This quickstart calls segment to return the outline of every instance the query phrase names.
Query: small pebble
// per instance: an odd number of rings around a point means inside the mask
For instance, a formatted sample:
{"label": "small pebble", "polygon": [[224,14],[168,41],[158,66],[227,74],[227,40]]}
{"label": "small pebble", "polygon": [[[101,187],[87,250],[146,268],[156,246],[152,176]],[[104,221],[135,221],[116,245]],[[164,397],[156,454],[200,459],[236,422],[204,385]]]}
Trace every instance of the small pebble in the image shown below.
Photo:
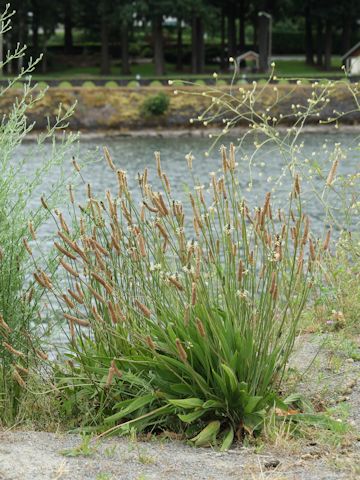
{"label": "small pebble", "polygon": [[269,461],[264,464],[265,468],[276,468],[280,463],[280,461],[276,459]]}
{"label": "small pebble", "polygon": [[312,459],[313,457],[314,456],[309,453],[307,453],[302,455],[301,454],[301,459]]}
{"label": "small pebble", "polygon": [[354,379],[350,381],[347,387],[350,389],[352,389],[356,386],[357,382],[357,381],[358,380]]}

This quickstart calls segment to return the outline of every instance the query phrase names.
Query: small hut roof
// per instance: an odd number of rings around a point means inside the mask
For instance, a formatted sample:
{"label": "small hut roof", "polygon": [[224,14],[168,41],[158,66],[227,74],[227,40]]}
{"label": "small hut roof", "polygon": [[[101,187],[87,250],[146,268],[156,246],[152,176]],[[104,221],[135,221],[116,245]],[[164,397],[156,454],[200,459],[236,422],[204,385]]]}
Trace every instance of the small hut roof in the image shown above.
{"label": "small hut roof", "polygon": [[245,52],[237,57],[237,61],[240,62],[242,60],[246,60],[246,58],[251,57],[259,58],[259,54],[256,52],[252,50],[248,50],[250,51]]}
{"label": "small hut roof", "polygon": [[351,49],[342,56],[342,60],[345,60],[358,50],[359,50],[358,56],[359,55],[360,57],[360,42],[356,43]]}

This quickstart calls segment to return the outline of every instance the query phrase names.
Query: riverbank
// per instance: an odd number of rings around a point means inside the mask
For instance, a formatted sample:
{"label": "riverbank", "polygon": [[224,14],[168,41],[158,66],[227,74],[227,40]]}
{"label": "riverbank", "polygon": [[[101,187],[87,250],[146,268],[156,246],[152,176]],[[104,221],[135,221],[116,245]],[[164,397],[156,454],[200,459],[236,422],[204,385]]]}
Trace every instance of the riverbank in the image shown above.
{"label": "riverbank", "polygon": [[[52,121],[57,114],[60,103],[66,110],[76,103],[76,109],[69,122],[69,127],[74,130],[89,132],[111,131],[121,134],[137,131],[151,131],[155,134],[164,130],[171,131],[180,129],[187,132],[201,128],[200,122],[189,123],[189,119],[196,117],[209,106],[210,98],[201,95],[203,87],[179,87],[179,91],[175,96],[173,87],[119,88],[105,88],[101,87],[85,88],[50,88],[44,95],[29,111],[27,117],[29,123],[35,122],[35,128],[40,131],[47,127],[49,116]],[[253,108],[260,114],[270,109],[268,113],[278,119],[285,117],[277,124],[285,126],[293,123],[295,116],[290,113],[299,105],[305,108],[314,88],[309,84],[299,85],[279,84],[274,91],[274,85],[260,85],[256,88],[262,93]],[[317,126],[321,122],[327,122],[329,117],[333,117],[334,112],[351,112],[340,122],[346,125],[359,125],[360,115],[354,96],[347,85],[343,84],[332,90],[329,95],[330,101],[325,105],[320,114],[308,119],[309,125]],[[143,106],[146,99],[159,93],[164,92],[170,99],[168,110],[162,115],[144,115]],[[8,114],[19,95],[19,90],[13,89],[0,99],[0,115]],[[234,86],[234,95],[240,95],[239,88],[252,89],[252,85]],[[248,120],[239,122],[239,126],[248,127]],[[229,92],[229,87],[222,87],[224,92]],[[204,126],[203,132],[210,132]]]}

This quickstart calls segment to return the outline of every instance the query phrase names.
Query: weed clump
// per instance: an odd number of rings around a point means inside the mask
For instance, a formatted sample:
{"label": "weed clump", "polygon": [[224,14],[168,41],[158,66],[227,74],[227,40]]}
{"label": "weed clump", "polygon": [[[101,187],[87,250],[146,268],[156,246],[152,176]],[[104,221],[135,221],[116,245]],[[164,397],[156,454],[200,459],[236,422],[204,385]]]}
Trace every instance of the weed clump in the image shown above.
{"label": "weed clump", "polygon": [[[90,184],[86,186],[87,200],[74,219],[74,230],[64,223],[60,225],[56,247],[65,281],[51,286],[68,326],[70,361],[60,371],[58,380],[68,399],[81,397],[83,402],[73,402],[73,408],[89,424],[126,434],[133,428],[141,431],[153,428],[181,431],[197,445],[220,444],[227,449],[235,439],[260,431],[268,411],[275,406],[286,411],[289,406],[279,392],[293,346],[299,319],[312,286],[323,251],[322,243],[312,238],[309,220],[302,210],[300,181],[296,176],[287,208],[275,211],[268,192],[261,206],[254,208],[247,204],[240,190],[235,150],[233,145],[221,148],[221,174],[212,173],[208,192],[197,181],[189,191],[187,205],[173,197],[170,179],[162,168],[159,152],[155,154],[158,178],[162,186],[160,192],[153,189],[147,169],[138,177],[139,193],[129,191],[126,173],[116,169],[115,163],[105,148],[105,158],[117,181],[117,192],[107,190],[104,199],[94,197]],[[189,154],[188,166],[191,171],[193,159]]]}
{"label": "weed clump", "polygon": [[169,97],[165,93],[161,92],[157,94],[149,97],[144,101],[141,109],[142,113],[147,116],[160,116],[165,114],[169,107],[170,101]]}

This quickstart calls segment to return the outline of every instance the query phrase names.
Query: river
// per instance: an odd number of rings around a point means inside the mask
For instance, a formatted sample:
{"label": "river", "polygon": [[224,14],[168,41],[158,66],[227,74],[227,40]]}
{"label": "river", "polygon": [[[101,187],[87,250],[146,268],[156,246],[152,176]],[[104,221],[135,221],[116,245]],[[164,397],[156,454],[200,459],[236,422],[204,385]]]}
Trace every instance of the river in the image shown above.
{"label": "river", "polygon": [[[218,145],[206,157],[205,154],[211,142],[208,138],[191,136],[151,137],[147,136],[128,137],[121,136],[91,139],[83,138],[66,152],[63,159],[65,170],[70,171],[72,154],[79,162],[90,161],[82,173],[86,182],[90,182],[95,193],[101,195],[107,188],[116,192],[116,178],[103,159],[102,146],[106,145],[110,151],[116,167],[127,171],[130,190],[137,192],[137,174],[148,167],[154,189],[159,186],[155,168],[154,151],[161,151],[162,167],[170,179],[174,198],[185,200],[185,187],[193,181],[186,165],[185,155],[192,151],[194,157],[193,166],[193,175],[196,183],[208,186],[210,178],[209,173],[218,171],[221,165]],[[318,230],[322,229],[324,218],[324,211],[316,197],[323,189],[324,181],[333,161],[332,153],[337,143],[342,145],[344,156],[340,161],[338,169],[339,178],[343,179],[360,171],[360,159],[359,140],[355,133],[325,133],[319,132],[303,134],[299,143],[303,142],[302,150],[297,156],[303,174],[304,208],[313,220],[314,227]],[[254,207],[261,204],[267,191],[271,191],[276,206],[285,206],[291,186],[288,174],[279,180],[288,161],[279,150],[267,145],[257,149],[250,138],[243,143],[241,151],[237,156],[239,164],[239,188],[242,194],[250,203]],[[53,146],[45,144],[39,152],[34,144],[24,143],[16,152],[17,160],[24,160],[24,172],[29,176],[39,167],[45,156],[49,155]],[[49,173],[43,180],[43,191],[49,191],[58,174],[56,170]],[[85,186],[77,185],[77,200],[85,199]],[[30,207],[36,208],[39,204],[40,191],[30,200]],[[48,237],[54,230],[54,225],[48,222],[42,234]],[[328,200],[336,208],[340,198],[330,193]],[[256,149],[256,154],[253,159],[251,168],[252,188],[250,188],[249,158]],[[231,141],[237,142],[237,138],[227,138],[222,141],[227,144]],[[316,173],[317,168],[323,169],[323,178]],[[334,183],[335,188],[340,184]]]}

